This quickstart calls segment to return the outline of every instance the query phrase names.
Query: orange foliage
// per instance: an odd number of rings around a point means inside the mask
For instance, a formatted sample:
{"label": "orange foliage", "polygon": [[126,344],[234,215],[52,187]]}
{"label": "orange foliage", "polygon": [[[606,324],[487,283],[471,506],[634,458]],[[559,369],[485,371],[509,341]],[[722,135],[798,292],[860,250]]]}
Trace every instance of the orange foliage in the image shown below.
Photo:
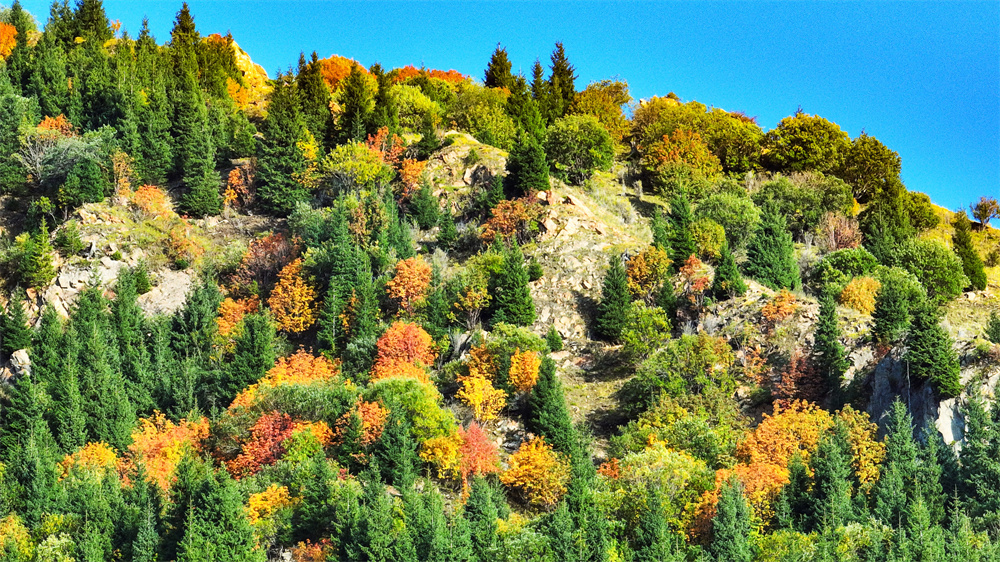
{"label": "orange foliage", "polygon": [[333,442],[334,436],[333,431],[323,420],[313,422],[296,422],[292,435],[300,435],[306,433],[311,434],[321,446],[326,447],[330,446]]}
{"label": "orange foliage", "polygon": [[629,290],[634,298],[639,298],[650,300],[668,274],[671,261],[665,251],[654,246],[649,246],[639,254],[631,257],[626,264],[626,271]]}
{"label": "orange foliage", "polygon": [[93,442],[86,445],[74,453],[65,456],[63,460],[57,465],[62,478],[67,477],[72,469],[94,472],[106,473],[118,469],[119,460],[114,449],[105,443],[101,442]]}
{"label": "orange foliage", "polygon": [[339,375],[339,366],[323,356],[315,357],[301,349],[294,354],[288,357],[278,359],[277,363],[258,383],[251,385],[235,398],[230,408],[251,406],[255,402],[258,390],[277,387],[282,385],[309,384],[331,380]]}
{"label": "orange foliage", "polygon": [[166,490],[177,466],[186,450],[190,448],[195,451],[200,450],[203,440],[207,438],[209,433],[208,419],[203,417],[195,421],[180,420],[176,425],[159,412],[155,412],[150,418],[140,419],[131,436],[133,441],[129,448],[129,453],[126,465],[141,462],[149,479],[159,485],[162,489]]}
{"label": "orange foliage", "polygon": [[274,464],[285,452],[283,442],[290,437],[295,429],[295,425],[288,414],[275,411],[269,414],[262,415],[250,430],[250,440],[243,444],[241,452],[236,458],[226,463],[227,469],[237,479],[255,474],[264,466]]}
{"label": "orange foliage", "polygon": [[619,459],[613,458],[609,461],[605,462],[600,465],[597,471],[598,474],[607,478],[615,480],[621,477],[621,469]]}
{"label": "orange foliage", "polygon": [[359,444],[364,448],[371,447],[381,436],[390,411],[376,402],[367,402],[359,399],[351,410],[342,415],[337,421],[332,431],[331,443],[336,445],[343,444],[348,430],[352,422],[353,417],[357,416],[361,422],[361,434]]}
{"label": "orange foliage", "polygon": [[220,304],[218,318],[216,318],[219,334],[225,337],[229,337],[233,330],[239,323],[246,314],[250,314],[256,312],[259,308],[260,303],[258,297],[254,295],[248,298],[234,300],[228,297]]}
{"label": "orange foliage", "polygon": [[666,135],[652,143],[643,151],[643,161],[647,167],[658,171],[680,165],[688,167],[699,177],[711,177],[721,172],[722,168],[719,159],[711,152],[699,133],[679,127],[671,135]]}
{"label": "orange foliage", "polygon": [[369,135],[366,141],[366,145],[370,151],[376,155],[383,163],[398,169],[400,165],[400,158],[405,149],[402,139],[394,134],[390,138],[388,127],[382,127],[373,135]]}
{"label": "orange foliage", "polygon": [[386,291],[390,298],[398,301],[400,306],[408,315],[412,315],[414,306],[424,298],[430,285],[432,273],[431,268],[420,255],[408,259],[399,261],[396,265],[394,278],[386,284]]}
{"label": "orange foliage", "polygon": [[254,175],[253,171],[250,167],[240,166],[231,170],[228,176],[226,188],[224,194],[224,204],[230,206],[248,206],[254,201],[255,195],[253,189]]}
{"label": "orange foliage", "polygon": [[456,84],[468,80],[468,77],[454,70],[445,71],[430,69],[418,69],[412,65],[407,66],[393,70],[393,82],[400,83],[419,76],[425,76]]}
{"label": "orange foliage", "polygon": [[238,268],[231,278],[230,291],[239,294],[250,292],[266,294],[276,281],[278,273],[297,256],[299,249],[298,244],[289,240],[283,233],[279,232],[253,241],[249,245]]}
{"label": "orange foliage", "polygon": [[316,290],[313,286],[306,282],[302,275],[302,259],[298,258],[284,267],[279,274],[279,281],[272,292],[268,300],[268,304],[275,318],[276,325],[279,330],[291,333],[302,333],[315,323],[318,312],[318,306]]}
{"label": "orange foliage", "polygon": [[840,303],[847,307],[852,308],[864,314],[871,315],[875,309],[875,300],[881,286],[879,281],[871,277],[860,276],[852,279],[845,287],[839,297]]}
{"label": "orange foliage", "polygon": [[180,219],[170,227],[166,244],[167,255],[177,262],[184,260],[190,265],[204,254],[205,250],[203,246],[191,237],[191,230],[192,226],[184,219]]}
{"label": "orange foliage", "polygon": [[5,60],[11,53],[16,46],[16,37],[18,33],[14,26],[6,23],[0,22],[0,61]]}
{"label": "orange foliage", "polygon": [[537,223],[541,217],[541,207],[536,202],[524,198],[512,200],[504,200],[491,210],[491,218],[482,226],[481,239],[487,243],[492,242],[498,234],[504,241],[515,237],[519,243],[524,243],[537,233]]}
{"label": "orange foliage", "polygon": [[407,158],[400,161],[400,178],[403,188],[401,195],[402,199],[409,199],[420,185],[422,175],[428,162],[426,161],[418,161],[414,159]]}
{"label": "orange foliage", "polygon": [[773,329],[777,324],[787,319],[796,312],[798,306],[795,296],[787,290],[783,289],[771,300],[762,308],[762,316],[769,331]]}
{"label": "orange foliage", "polygon": [[499,413],[506,405],[506,395],[503,391],[495,389],[490,381],[482,377],[470,376],[461,381],[462,386],[455,395],[472,409],[475,419],[482,422],[495,420]]}
{"label": "orange foliage", "polygon": [[765,464],[774,464],[786,469],[791,458],[798,451],[806,462],[815,449],[823,433],[833,425],[832,415],[813,404],[797,400],[786,405],[776,404],[772,415],[765,414],[762,421],[737,447],[736,455],[739,460],[748,464],[760,463]]}
{"label": "orange foliage", "polygon": [[[37,128],[44,131],[50,131],[55,132],[62,136],[67,137],[77,136],[76,130],[73,124],[62,114],[54,117],[47,116],[41,120]],[[0,26],[6,25],[1,23]]]}
{"label": "orange foliage", "polygon": [[511,384],[520,392],[526,392],[532,389],[535,385],[537,381],[541,361],[538,353],[530,350],[522,352],[518,347],[511,358],[511,366],[509,372],[509,379]]}
{"label": "orange foliage", "polygon": [[401,321],[393,323],[377,342],[377,354],[371,380],[376,381],[386,378],[399,376],[416,378],[424,382],[430,381],[423,367],[432,365],[437,355],[433,348],[433,338],[418,324]]}
{"label": "orange foliage", "polygon": [[291,549],[292,559],[301,562],[325,562],[333,557],[336,551],[329,539],[323,539],[316,543],[307,540],[299,543]]}
{"label": "orange foliage", "polygon": [[527,502],[533,505],[545,507],[554,506],[566,492],[570,476],[570,468],[565,458],[554,451],[551,446],[545,443],[543,437],[536,437],[522,444],[518,451],[511,455],[508,461],[509,467],[500,477],[502,483],[516,492]]}
{"label": "orange foliage", "polygon": [[749,465],[740,464],[731,469],[721,469],[716,472],[715,488],[705,492],[695,509],[690,531],[692,535],[704,542],[710,538],[712,521],[716,513],[716,508],[722,488],[733,475],[744,486],[744,494],[758,522],[766,522],[774,516],[773,503],[782,487],[787,484],[789,474],[787,468],[768,463],[754,463]]}
{"label": "orange foliage", "polygon": [[338,55],[333,55],[331,57],[319,60],[322,77],[331,91],[336,90],[342,80],[346,78],[350,73],[355,64],[363,74],[369,74],[366,69],[355,61]]}
{"label": "orange foliage", "polygon": [[782,404],[786,404],[793,400],[798,399],[813,402],[820,400],[824,394],[825,386],[823,379],[819,375],[814,364],[809,360],[808,356],[797,350],[792,354],[789,364],[781,374],[780,378],[774,385],[772,393],[775,399]]}
{"label": "orange foliage", "polygon": [[142,185],[131,194],[130,203],[148,218],[172,218],[176,215],[169,200],[164,192],[158,187],[151,185]]}
{"label": "orange foliage", "polygon": [[488,474],[500,472],[499,456],[497,447],[477,423],[472,422],[466,430],[459,428],[458,433],[461,440],[461,445],[459,453],[459,466],[458,471],[462,481],[464,494],[468,492],[469,476],[482,476]]}
{"label": "orange foliage", "polygon": [[[469,372],[469,377],[478,377],[493,380],[498,367],[495,357],[489,352],[486,342],[484,341],[478,345],[473,347],[468,354],[467,365]],[[459,378],[464,379],[461,375]]]}

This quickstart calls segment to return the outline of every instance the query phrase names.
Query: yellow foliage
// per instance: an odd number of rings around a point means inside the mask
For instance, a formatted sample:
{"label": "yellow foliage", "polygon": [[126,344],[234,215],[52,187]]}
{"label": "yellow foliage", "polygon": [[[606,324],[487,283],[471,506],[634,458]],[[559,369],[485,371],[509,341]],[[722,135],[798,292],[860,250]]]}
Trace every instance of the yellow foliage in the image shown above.
{"label": "yellow foliage", "polygon": [[495,389],[490,381],[481,377],[469,376],[462,381],[462,386],[455,395],[472,409],[476,420],[482,422],[493,421],[506,404],[506,395],[503,391]]}
{"label": "yellow foliage", "polygon": [[877,434],[878,426],[872,422],[866,412],[854,410],[849,404],[841,411],[837,415],[847,428],[852,451],[852,465],[857,475],[863,490],[868,494],[880,476],[880,464],[884,460],[886,449],[884,441],[877,441]]}
{"label": "yellow foliage", "polygon": [[648,298],[653,294],[667,276],[671,262],[666,252],[654,246],[650,246],[639,254],[632,257],[626,265],[626,270],[629,291],[634,298]]}
{"label": "yellow foliage", "polygon": [[277,512],[283,509],[294,507],[300,500],[297,498],[291,498],[287,487],[272,483],[267,489],[262,492],[250,495],[247,512],[250,524],[255,526],[259,524],[262,519],[266,519],[271,517]]}
{"label": "yellow foliage", "polygon": [[463,442],[461,437],[457,432],[449,435],[434,437],[423,442],[419,455],[422,460],[437,467],[439,478],[458,478],[459,474],[460,452]]}
{"label": "yellow foliage", "polygon": [[511,358],[511,365],[509,373],[509,379],[512,385],[520,392],[526,392],[532,389],[536,384],[539,372],[540,364],[540,358],[537,352],[529,350],[522,352],[518,347]]}
{"label": "yellow foliage", "polygon": [[274,388],[281,385],[306,384],[328,381],[340,375],[339,366],[323,356],[315,357],[301,349],[289,357],[279,358],[276,364],[258,383],[251,385],[235,398],[230,407],[249,407],[255,402],[258,389]]}
{"label": "yellow foliage", "polygon": [[11,554],[16,555],[15,560],[31,560],[34,554],[34,545],[28,530],[21,520],[17,515],[9,515],[0,520],[0,553]]}
{"label": "yellow foliage", "polygon": [[107,444],[102,442],[89,443],[74,453],[65,456],[59,464],[61,478],[67,477],[73,469],[103,474],[118,468],[119,459],[114,449]]}
{"label": "yellow foliage", "polygon": [[762,421],[737,447],[737,456],[739,460],[748,464],[775,464],[786,469],[791,458],[795,452],[799,452],[806,461],[817,445],[823,433],[834,425],[832,415],[813,404],[802,401],[794,401],[785,407],[776,404],[773,415],[765,414]]}
{"label": "yellow foliage", "polygon": [[268,304],[275,317],[276,324],[279,330],[291,333],[300,333],[306,330],[314,324],[318,311],[318,304],[316,300],[316,289],[306,282],[302,276],[302,259],[298,258],[284,267],[279,275],[279,282],[273,290],[268,300]]}
{"label": "yellow foliage", "polygon": [[327,447],[332,444],[334,437],[333,431],[325,421],[320,420],[315,422],[296,422],[294,428],[292,435],[294,436],[307,433],[311,434],[323,447]]}
{"label": "yellow foliage", "polygon": [[868,315],[873,314],[875,307],[875,300],[881,285],[879,281],[871,277],[859,276],[851,280],[846,286],[839,297],[840,303],[846,306]]}
{"label": "yellow foliage", "polygon": [[482,343],[472,348],[468,354],[467,365],[469,372],[469,377],[486,379],[492,381],[495,376],[497,367],[495,359],[488,349],[485,340]]}
{"label": "yellow foliage", "polygon": [[554,451],[551,446],[545,443],[543,437],[536,437],[521,446],[508,460],[509,467],[500,477],[501,482],[518,493],[524,500],[533,505],[547,507],[555,505],[567,491],[566,487],[570,478],[570,469],[567,460]]}
{"label": "yellow foliage", "polygon": [[176,425],[159,412],[155,412],[150,418],[140,419],[136,428],[132,434],[133,443],[129,446],[129,462],[141,462],[145,469],[148,478],[166,490],[176,467],[188,447],[199,451],[202,441],[209,435],[209,424],[207,418],[202,417],[196,421],[188,421],[183,419]]}

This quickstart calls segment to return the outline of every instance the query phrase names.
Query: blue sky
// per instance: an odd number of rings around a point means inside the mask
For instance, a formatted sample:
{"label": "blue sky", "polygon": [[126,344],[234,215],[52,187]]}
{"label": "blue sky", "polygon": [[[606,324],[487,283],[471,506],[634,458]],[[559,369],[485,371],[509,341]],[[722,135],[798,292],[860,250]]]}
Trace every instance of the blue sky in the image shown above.
{"label": "blue sky", "polygon": [[[231,31],[239,44],[271,74],[296,63],[299,51],[346,55],[368,65],[377,61],[388,67],[412,64],[459,71],[480,78],[497,41],[507,48],[515,68],[528,73],[536,57],[546,63],[555,41],[563,41],[569,58],[577,69],[579,90],[593,80],[616,77],[627,80],[636,99],[675,92],[682,98],[753,115],[766,130],[799,108],[835,121],[854,138],[864,129],[903,156],[903,180],[910,189],[929,193],[936,203],[955,209],[985,195],[1000,196],[1000,2],[651,2],[509,2],[487,1],[335,2],[192,0],[189,4],[202,34]],[[159,42],[166,41],[180,2],[105,0],[106,12],[134,34],[146,14]],[[42,22],[47,16],[50,0],[21,0]]]}

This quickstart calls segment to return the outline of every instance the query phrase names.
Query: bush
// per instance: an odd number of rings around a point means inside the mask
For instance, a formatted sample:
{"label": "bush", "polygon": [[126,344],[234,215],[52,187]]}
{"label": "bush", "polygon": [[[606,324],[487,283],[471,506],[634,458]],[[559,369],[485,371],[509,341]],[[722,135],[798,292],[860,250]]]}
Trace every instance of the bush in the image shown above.
{"label": "bush", "polygon": [[839,302],[843,305],[869,315],[873,313],[875,309],[876,296],[881,286],[880,282],[874,278],[861,276],[853,279],[848,283],[839,296]]}
{"label": "bush", "polygon": [[878,276],[882,287],[876,298],[873,314],[873,334],[877,340],[887,343],[897,341],[908,328],[910,319],[910,311],[926,298],[926,291],[914,275],[900,268],[895,267],[882,270]]}
{"label": "bush", "polygon": [[897,257],[900,266],[914,274],[927,291],[928,297],[940,303],[946,302],[959,295],[970,282],[963,272],[962,262],[956,254],[941,242],[933,240],[908,240],[898,248]]}
{"label": "bush", "polygon": [[541,265],[536,258],[532,257],[528,265],[527,270],[530,283],[538,280],[542,278],[544,274],[544,271]]}
{"label": "bush", "polygon": [[516,126],[505,110],[509,94],[504,90],[471,85],[461,91],[450,106],[447,116],[447,121],[454,121],[460,129],[469,133],[480,142],[506,150],[512,147],[516,133]]}
{"label": "bush", "polygon": [[998,314],[996,310],[990,312],[990,317],[985,329],[985,333],[990,342],[996,344],[1000,343],[1000,314]]}
{"label": "bush", "polygon": [[779,122],[778,126],[764,135],[763,142],[763,162],[769,169],[780,171],[814,171],[825,172],[836,170],[844,160],[851,147],[849,136],[837,125],[817,115],[809,115],[800,111],[793,116],[786,117]]}
{"label": "bush", "polygon": [[743,249],[756,229],[760,221],[760,211],[745,193],[744,194],[727,193],[715,193],[707,197],[698,204],[695,210],[695,218],[712,220],[723,227],[730,247],[734,252]]}
{"label": "bush", "polygon": [[709,260],[714,260],[720,257],[723,245],[727,243],[725,230],[721,225],[710,219],[705,218],[695,221],[691,226],[691,231],[697,247],[699,256],[703,259]]}
{"label": "bush", "polygon": [[[546,344],[550,352],[557,352],[563,350],[563,341],[561,335],[554,325],[550,325],[549,329],[546,335]],[[998,325],[998,336],[1000,336],[1000,325]]]}
{"label": "bush", "polygon": [[813,270],[810,275],[813,288],[818,293],[829,288],[839,293],[853,277],[872,275],[879,266],[877,259],[866,249],[860,247],[848,249],[838,250],[827,255]]}
{"label": "bush", "polygon": [[66,258],[77,255],[87,248],[81,238],[80,232],[76,221],[67,221],[58,231],[54,240],[55,246]]}
{"label": "bush", "polygon": [[719,174],[722,169],[718,158],[711,152],[699,133],[683,128],[677,128],[670,134],[665,134],[642,148],[641,164],[644,170],[646,180],[654,192],[663,196],[671,196],[680,191],[698,191],[691,188],[696,184],[701,184]]}
{"label": "bush", "polygon": [[629,312],[622,332],[623,354],[628,361],[638,361],[643,360],[662,347],[670,340],[672,326],[668,314],[660,307],[648,307],[641,301],[633,304]]}
{"label": "bush", "polygon": [[545,154],[555,175],[565,181],[577,184],[581,184],[590,177],[595,170],[606,171],[610,170],[614,155],[614,145],[610,135],[595,117],[587,115],[571,115],[555,121],[548,129],[545,144]]}
{"label": "bush", "polygon": [[852,210],[853,202],[850,186],[836,177],[813,173],[811,174],[795,174],[791,178],[781,176],[764,184],[754,195],[754,201],[761,206],[767,201],[773,201],[786,219],[789,228],[797,238],[807,232],[815,230],[826,212],[845,214]]}

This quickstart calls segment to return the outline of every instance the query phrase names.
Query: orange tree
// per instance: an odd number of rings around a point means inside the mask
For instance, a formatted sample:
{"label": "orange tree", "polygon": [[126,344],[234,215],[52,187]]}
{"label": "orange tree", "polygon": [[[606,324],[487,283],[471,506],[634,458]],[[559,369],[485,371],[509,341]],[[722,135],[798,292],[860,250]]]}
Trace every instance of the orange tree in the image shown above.
{"label": "orange tree", "polygon": [[550,508],[558,503],[567,490],[567,485],[570,478],[570,468],[567,459],[553,450],[551,446],[545,443],[543,437],[536,437],[521,446],[508,460],[509,467],[500,477],[501,482],[527,503],[537,507]]}
{"label": "orange tree", "polygon": [[407,316],[412,316],[415,305],[424,299],[430,285],[432,273],[431,268],[422,257],[418,256],[399,261],[396,265],[394,277],[386,285],[386,291],[389,297],[397,301],[401,309],[406,312]]}
{"label": "orange tree", "polygon": [[268,304],[275,318],[276,325],[279,330],[291,333],[302,333],[315,323],[318,313],[317,293],[315,288],[303,278],[302,261],[299,257],[284,267],[279,275],[279,281],[272,292],[268,300]]}
{"label": "orange tree", "polygon": [[425,368],[433,363],[437,356],[431,336],[418,324],[397,320],[379,339],[376,344],[377,350],[376,360],[371,377],[372,381],[398,376],[411,377],[425,382],[429,380]]}

